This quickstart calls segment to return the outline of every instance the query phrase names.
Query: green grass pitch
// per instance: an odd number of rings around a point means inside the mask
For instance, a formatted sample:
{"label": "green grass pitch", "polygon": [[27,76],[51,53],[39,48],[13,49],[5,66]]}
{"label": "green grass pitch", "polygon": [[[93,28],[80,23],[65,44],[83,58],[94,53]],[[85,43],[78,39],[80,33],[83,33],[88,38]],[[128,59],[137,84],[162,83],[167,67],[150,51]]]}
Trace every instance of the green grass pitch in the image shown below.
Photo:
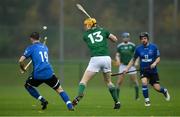
{"label": "green grass pitch", "polygon": [[[65,105],[58,95],[54,91],[44,84],[38,88],[41,93],[49,102],[47,110],[43,111],[40,108],[40,103],[31,97],[26,91],[23,86],[27,75],[22,75],[18,73],[18,65],[15,64],[14,61],[4,61],[0,63],[1,74],[0,75],[0,116],[62,116],[137,116],[141,115],[146,116],[180,116],[180,95],[179,91],[180,87],[179,83],[180,81],[179,75],[180,65],[180,61],[162,61],[159,66],[159,70],[161,82],[162,86],[164,86],[168,88],[171,95],[171,102],[166,102],[162,94],[156,93],[151,87],[149,92],[151,101],[151,107],[144,107],[144,100],[140,89],[140,100],[135,102],[134,97],[134,90],[128,78],[126,80],[123,85],[121,89],[121,94],[120,99],[122,106],[120,110],[113,110],[113,102],[107,88],[103,82],[102,75],[98,75],[93,79],[89,83],[86,92],[85,96],[83,99],[75,109],[75,111],[73,112],[68,111]],[[84,71],[86,64],[82,66],[76,63],[69,63],[64,65],[64,77],[62,86],[66,90],[72,100],[77,93],[78,83],[80,71],[78,71],[82,69]],[[55,71],[58,75],[59,64],[54,64]],[[117,69],[113,69],[114,73]],[[113,78],[113,81],[117,78]]]}

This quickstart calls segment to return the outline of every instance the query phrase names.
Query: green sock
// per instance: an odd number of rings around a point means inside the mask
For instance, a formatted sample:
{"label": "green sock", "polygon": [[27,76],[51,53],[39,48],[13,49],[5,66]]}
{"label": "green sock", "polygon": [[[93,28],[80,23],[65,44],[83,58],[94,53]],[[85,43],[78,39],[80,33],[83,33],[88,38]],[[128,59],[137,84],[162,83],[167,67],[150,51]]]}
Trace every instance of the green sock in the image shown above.
{"label": "green sock", "polygon": [[118,102],[117,93],[115,86],[109,86],[109,91],[115,103]]}
{"label": "green sock", "polygon": [[120,88],[116,87],[117,97],[119,99],[120,92]]}
{"label": "green sock", "polygon": [[84,95],[84,91],[86,87],[83,83],[80,83],[79,86],[78,92],[78,96],[82,97]]}
{"label": "green sock", "polygon": [[139,88],[136,84],[135,89],[135,99],[138,99],[139,97]]}

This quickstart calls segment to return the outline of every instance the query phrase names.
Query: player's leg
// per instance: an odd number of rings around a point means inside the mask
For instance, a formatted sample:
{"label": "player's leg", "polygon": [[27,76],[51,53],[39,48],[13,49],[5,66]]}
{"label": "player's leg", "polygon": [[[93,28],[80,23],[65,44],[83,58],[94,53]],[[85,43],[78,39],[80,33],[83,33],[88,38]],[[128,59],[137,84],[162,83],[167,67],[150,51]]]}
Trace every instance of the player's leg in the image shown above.
{"label": "player's leg", "polygon": [[159,82],[159,78],[158,74],[154,74],[152,78],[150,79],[150,83],[157,92],[164,94],[166,101],[170,101],[170,97],[169,93],[167,89],[160,86],[162,85],[158,84],[161,82]]}
{"label": "player's leg", "polygon": [[109,72],[105,73],[103,73],[104,79],[105,82],[109,89],[109,91],[114,101],[115,105],[114,104],[114,109],[119,109],[120,107],[120,103],[117,96],[117,92],[116,88],[112,82],[111,79],[111,73]]}
{"label": "player's leg", "polygon": [[103,75],[104,79],[105,82],[108,87],[110,93],[113,99],[115,104],[114,105],[114,109],[120,109],[120,102],[118,101],[117,92],[115,85],[112,83],[111,78],[111,58],[108,56],[104,57],[102,57],[101,61],[100,59],[101,70],[103,71]]}
{"label": "player's leg", "polygon": [[97,73],[95,72],[93,72],[86,70],[79,84],[78,93],[78,94],[74,99],[72,103],[73,103],[73,106],[76,106],[81,99],[83,98],[85,89],[89,80]]}
{"label": "player's leg", "polygon": [[130,74],[130,77],[134,84],[135,92],[135,99],[138,100],[139,98],[139,85],[138,81],[137,76],[136,74]]}
{"label": "player's leg", "polygon": [[61,86],[59,86],[56,90],[55,88],[56,91],[60,96],[67,106],[68,109],[72,111],[74,110],[72,103],[69,98],[68,94],[63,90]]}
{"label": "player's leg", "polygon": [[73,106],[77,105],[79,101],[83,98],[85,89],[89,80],[98,72],[99,72],[100,68],[99,64],[100,60],[99,62],[99,57],[91,57],[90,61],[86,70],[85,71],[83,76],[79,84],[78,90],[78,94],[74,99],[72,103],[73,103]]}
{"label": "player's leg", "polygon": [[160,84],[156,84],[158,83],[154,84],[153,83],[153,87],[156,91],[161,93],[164,94],[166,101],[170,101],[170,97],[169,93],[167,89],[160,86]]}
{"label": "player's leg", "polygon": [[68,95],[63,89],[60,84],[60,82],[54,74],[50,79],[46,80],[45,83],[55,90],[65,103],[69,111],[70,110],[74,110],[73,106],[70,100]]}
{"label": "player's leg", "polygon": [[[119,100],[120,91],[120,88],[124,80],[124,75],[122,74],[123,75],[119,75],[116,83],[116,86],[117,96]],[[124,64],[120,64],[119,67],[119,73],[121,73],[125,70],[126,66]]]}
{"label": "player's leg", "polygon": [[148,78],[147,77],[143,77],[141,78],[142,84],[142,91],[145,101],[145,106],[150,106],[150,101],[148,91]]}
{"label": "player's leg", "polygon": [[135,70],[137,69],[133,66],[128,70],[130,71],[134,71],[136,72],[127,73],[131,76],[130,77],[134,84],[135,92],[135,99],[138,100],[139,98],[139,85],[137,77],[137,72]]}
{"label": "player's leg", "polygon": [[120,91],[120,88],[124,80],[124,75],[119,75],[116,83],[117,96],[119,100]]}
{"label": "player's leg", "polygon": [[42,108],[43,110],[47,108],[47,104],[49,103],[45,100],[46,99],[42,97],[36,89],[35,87],[37,87],[44,82],[36,80],[35,80],[31,77],[29,77],[24,86],[25,86],[26,90],[28,91],[30,95],[36,99],[41,101]]}

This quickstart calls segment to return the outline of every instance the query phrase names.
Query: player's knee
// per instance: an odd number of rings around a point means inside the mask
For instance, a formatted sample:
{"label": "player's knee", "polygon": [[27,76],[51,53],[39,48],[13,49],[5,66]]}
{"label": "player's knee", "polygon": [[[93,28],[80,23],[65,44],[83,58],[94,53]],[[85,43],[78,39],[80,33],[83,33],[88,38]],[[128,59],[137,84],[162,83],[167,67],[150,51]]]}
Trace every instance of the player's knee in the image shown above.
{"label": "player's knee", "polygon": [[107,83],[107,85],[110,89],[111,88],[116,86],[111,82],[108,82],[110,83]]}
{"label": "player's knee", "polygon": [[142,85],[147,85],[148,84],[147,80],[142,80]]}
{"label": "player's knee", "polygon": [[108,85],[113,83],[112,82],[110,78],[104,78],[104,82]]}
{"label": "player's knee", "polygon": [[159,92],[161,87],[160,86],[159,84],[153,84],[153,88],[157,91]]}
{"label": "player's knee", "polygon": [[58,93],[60,93],[64,91],[62,87],[60,86],[54,90]]}
{"label": "player's knee", "polygon": [[32,86],[30,85],[26,82],[24,85],[25,88],[27,89]]}

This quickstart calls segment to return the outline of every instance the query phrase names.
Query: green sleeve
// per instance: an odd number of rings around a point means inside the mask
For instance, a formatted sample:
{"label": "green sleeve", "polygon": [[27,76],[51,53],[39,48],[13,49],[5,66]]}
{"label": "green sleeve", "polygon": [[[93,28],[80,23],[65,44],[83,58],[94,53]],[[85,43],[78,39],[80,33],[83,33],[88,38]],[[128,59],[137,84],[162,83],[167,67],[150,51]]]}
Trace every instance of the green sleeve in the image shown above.
{"label": "green sleeve", "polygon": [[105,29],[104,30],[107,37],[108,38],[109,38],[110,32]]}
{"label": "green sleeve", "polygon": [[135,51],[136,46],[133,46],[133,51]]}

